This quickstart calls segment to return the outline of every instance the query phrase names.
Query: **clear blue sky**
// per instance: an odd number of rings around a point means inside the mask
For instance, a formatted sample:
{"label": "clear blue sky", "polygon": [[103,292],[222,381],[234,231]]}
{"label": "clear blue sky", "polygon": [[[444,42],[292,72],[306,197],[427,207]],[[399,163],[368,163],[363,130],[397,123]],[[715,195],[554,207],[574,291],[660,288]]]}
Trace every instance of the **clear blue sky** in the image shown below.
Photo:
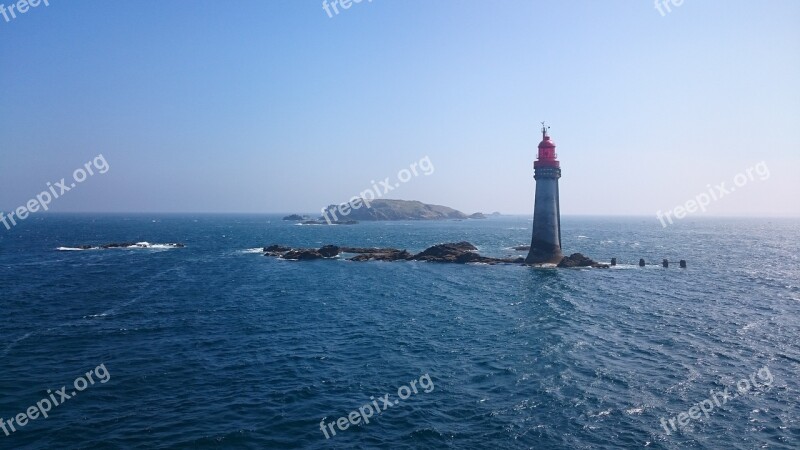
{"label": "clear blue sky", "polygon": [[721,181],[731,185],[735,175],[764,160],[770,171],[769,180],[755,180],[708,207],[711,215],[800,215],[800,1],[688,0],[662,17],[651,0],[577,1],[367,0],[329,19],[319,0],[106,2],[50,0],[8,22],[0,19],[0,210],[12,210],[102,152],[112,169],[89,179],[51,205],[51,211],[238,212],[306,212],[346,200],[427,155],[436,169],[432,175],[413,178],[388,196],[447,205],[468,212],[532,213],[534,185],[532,171],[541,120],[548,120],[562,162],[561,197],[564,214],[654,214],[656,210],[674,208]]}

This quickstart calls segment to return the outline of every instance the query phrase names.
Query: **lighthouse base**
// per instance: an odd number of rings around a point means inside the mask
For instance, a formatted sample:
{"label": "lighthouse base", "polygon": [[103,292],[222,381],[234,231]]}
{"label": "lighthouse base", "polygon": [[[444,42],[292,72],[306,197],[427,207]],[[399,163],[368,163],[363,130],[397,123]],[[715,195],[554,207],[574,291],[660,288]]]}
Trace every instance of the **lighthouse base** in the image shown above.
{"label": "lighthouse base", "polygon": [[560,263],[563,258],[563,255],[560,246],[539,240],[533,240],[530,250],[525,260],[525,264],[545,264],[547,263],[556,264]]}

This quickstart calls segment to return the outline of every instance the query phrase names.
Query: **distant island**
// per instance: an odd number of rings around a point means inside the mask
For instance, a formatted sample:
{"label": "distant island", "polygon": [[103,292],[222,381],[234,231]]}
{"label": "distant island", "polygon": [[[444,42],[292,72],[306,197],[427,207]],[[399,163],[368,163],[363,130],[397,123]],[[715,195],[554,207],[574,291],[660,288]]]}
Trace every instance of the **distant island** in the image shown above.
{"label": "distant island", "polygon": [[[369,202],[369,207],[363,206],[357,209],[350,209],[349,213],[345,216],[348,220],[367,221],[419,220],[467,219],[467,215],[450,207],[427,204],[417,201],[395,200],[389,199],[377,199]],[[341,220],[342,216],[338,205],[331,205],[327,207],[328,214],[331,218],[336,214]]]}
{"label": "distant island", "polygon": [[[360,200],[351,203],[359,206],[359,208],[345,207],[341,205],[329,205],[323,215],[319,219],[315,220],[305,215],[294,214],[286,216],[282,220],[300,222],[307,224],[325,224],[329,222],[333,224],[355,224],[359,221],[389,221],[412,220],[447,220],[484,219],[488,217],[480,212],[469,215],[455,209],[446,206],[427,204],[417,201],[386,199],[369,200],[369,207],[365,206],[367,202]],[[490,215],[495,216],[501,215],[496,212]]]}

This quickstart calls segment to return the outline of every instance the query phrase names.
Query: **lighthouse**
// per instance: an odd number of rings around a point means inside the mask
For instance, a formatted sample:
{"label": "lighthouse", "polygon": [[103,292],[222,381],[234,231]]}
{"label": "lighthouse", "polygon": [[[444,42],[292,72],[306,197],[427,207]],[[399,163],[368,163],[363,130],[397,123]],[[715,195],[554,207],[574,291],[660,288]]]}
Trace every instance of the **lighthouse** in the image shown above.
{"label": "lighthouse", "polygon": [[549,129],[542,121],[542,140],[538,146],[538,157],[534,164],[534,177],[536,183],[533,228],[530,251],[525,260],[527,264],[559,263],[563,257],[561,247],[561,238],[559,192],[558,180],[561,176],[560,164],[557,159],[556,146],[548,134]]}

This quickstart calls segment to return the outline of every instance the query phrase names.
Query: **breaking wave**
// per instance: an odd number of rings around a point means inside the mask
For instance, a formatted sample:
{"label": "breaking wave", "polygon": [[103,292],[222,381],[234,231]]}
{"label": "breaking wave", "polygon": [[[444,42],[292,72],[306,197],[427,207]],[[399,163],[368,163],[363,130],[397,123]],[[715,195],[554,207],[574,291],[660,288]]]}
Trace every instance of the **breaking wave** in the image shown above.
{"label": "breaking wave", "polygon": [[121,249],[172,249],[185,247],[184,244],[176,243],[151,243],[144,241],[143,242],[115,244],[117,243],[98,246],[88,246],[88,245],[76,247],[66,247],[64,246],[55,248],[58,251],[75,251],[98,250]]}

